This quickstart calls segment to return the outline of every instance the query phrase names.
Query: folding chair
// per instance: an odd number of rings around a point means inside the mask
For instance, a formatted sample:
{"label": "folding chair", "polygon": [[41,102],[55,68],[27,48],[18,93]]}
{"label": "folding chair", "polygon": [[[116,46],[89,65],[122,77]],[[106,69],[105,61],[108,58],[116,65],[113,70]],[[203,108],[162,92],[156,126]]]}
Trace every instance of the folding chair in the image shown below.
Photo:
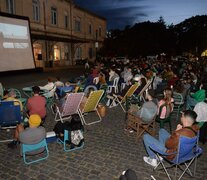
{"label": "folding chair", "polygon": [[[49,154],[49,152],[47,144],[46,139],[43,139],[42,141],[36,144],[22,144],[22,151],[23,159],[25,164],[30,164],[44,160],[48,158]],[[31,156],[31,154],[28,153],[32,153],[39,150],[40,151],[41,151],[40,153],[44,153],[44,157],[39,157],[34,160],[30,160],[26,157],[28,156],[26,155]],[[38,154],[33,155],[33,153],[32,156],[39,156],[39,152]]]}
{"label": "folding chair", "polygon": [[122,103],[125,103],[127,99],[128,98],[129,98],[133,95],[137,88],[138,88],[139,84],[136,83],[136,84],[131,85],[131,86],[123,97],[115,95],[114,96],[113,94],[114,98],[110,106],[108,107],[112,107],[113,103],[113,102],[117,102],[121,107],[124,112],[126,112],[126,111],[123,106]]}
{"label": "folding chair", "polygon": [[143,99],[143,102],[147,101],[145,99],[145,94],[146,92],[150,87],[153,81],[153,79],[152,79],[150,80],[149,80],[145,86],[143,88],[138,95],[138,98],[141,102]]}
{"label": "folding chair", "polygon": [[[102,96],[104,92],[104,90],[99,90],[95,91],[92,91],[89,96],[82,110],[79,110],[81,119],[83,124],[88,125],[94,124],[100,122],[101,122],[102,119],[97,109],[97,106],[100,101]],[[99,116],[99,120],[92,122],[88,123],[86,122],[84,117],[84,113],[93,112],[91,111],[96,111],[97,115]]]}
{"label": "folding chair", "polygon": [[[23,119],[20,107],[20,105],[15,105],[20,102],[16,101],[0,101],[0,128],[2,129],[15,128],[17,124],[21,124],[19,123],[23,122]],[[0,142],[6,142],[11,141],[14,139],[10,139],[6,140],[1,140]]]}
{"label": "folding chair", "polygon": [[114,87],[114,92],[117,93],[118,93],[118,83],[120,78],[118,77],[116,77],[113,81],[113,85],[108,85],[108,89],[107,92],[109,93],[113,92],[112,91]]}
{"label": "folding chair", "polygon": [[3,98],[4,94],[4,89],[2,83],[0,83],[0,98]]}
{"label": "folding chair", "polygon": [[68,152],[76,150],[82,149],[84,145],[84,141],[80,144],[82,145],[72,148],[71,147],[71,146],[67,144],[68,140],[69,142],[70,140],[69,132],[70,133],[68,130],[64,130],[64,139],[62,140],[58,138],[58,143],[59,143],[63,144],[64,148],[64,151]]}
{"label": "folding chair", "polygon": [[127,126],[131,128],[137,132],[137,136],[136,141],[142,136],[144,132],[146,132],[152,135],[153,137],[155,134],[155,123],[156,115],[151,121],[147,122],[141,121],[143,120],[138,117],[130,113],[128,113],[128,122]]}
{"label": "folding chair", "polygon": [[9,90],[8,88],[8,91],[12,91],[11,90],[15,92],[16,96],[16,98],[20,100],[22,102],[23,106],[24,107],[25,107],[27,100],[26,98],[22,98],[21,94],[19,90],[14,88],[10,88]]}
{"label": "folding chair", "polygon": [[174,105],[173,112],[177,113],[176,114],[176,119],[177,121],[182,107],[184,105],[184,101],[182,95],[179,93],[173,93]]}
{"label": "folding chair", "polygon": [[[175,175],[174,179],[177,179],[177,174],[177,170],[178,168],[183,171],[179,178],[178,179],[179,180],[183,177],[184,174],[188,172],[189,175],[192,176],[193,176],[193,175],[189,168],[190,168],[195,159],[194,171],[194,175],[195,175],[196,168],[197,162],[197,157],[202,153],[202,149],[199,147],[198,146],[198,136],[197,136],[193,138],[189,138],[184,136],[180,136],[179,141],[178,149],[176,153],[166,153],[161,151],[157,148],[155,144],[151,144],[150,147],[155,153],[159,162],[157,166],[157,167],[154,168],[154,171],[161,163],[162,167],[167,175],[169,180],[171,180],[171,178],[167,170],[167,168],[171,168],[171,167],[175,166]],[[160,157],[160,156],[165,160],[171,164],[171,166],[167,167],[164,165],[163,161]],[[175,154],[175,158],[172,160],[167,159],[168,156]],[[184,169],[180,166],[183,164],[185,169]]]}
{"label": "folding chair", "polygon": [[71,118],[71,115],[76,114],[77,114],[81,117],[78,109],[79,109],[80,104],[84,96],[84,93],[71,93],[69,94],[68,94],[63,108],[58,108],[60,107],[56,106],[56,111],[57,109],[55,116],[55,121],[59,121],[63,122],[63,121]]}

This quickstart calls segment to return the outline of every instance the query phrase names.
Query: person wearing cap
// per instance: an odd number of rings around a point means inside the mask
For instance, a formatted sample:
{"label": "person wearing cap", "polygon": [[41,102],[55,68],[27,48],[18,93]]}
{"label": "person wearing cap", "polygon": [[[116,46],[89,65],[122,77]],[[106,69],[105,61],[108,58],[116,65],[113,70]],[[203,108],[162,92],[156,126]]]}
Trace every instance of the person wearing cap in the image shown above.
{"label": "person wearing cap", "polygon": [[184,136],[190,138],[197,136],[197,131],[198,133],[199,128],[198,126],[194,124],[197,117],[197,113],[191,110],[186,110],[188,111],[183,112],[181,118],[181,124],[178,124],[176,130],[171,134],[168,133],[165,129],[161,128],[159,131],[159,140],[156,139],[152,136],[148,134],[144,134],[143,139],[144,144],[147,152],[149,156],[144,156],[143,159],[146,163],[154,167],[158,166],[157,158],[154,152],[150,149],[150,145],[152,144],[156,145],[159,150],[167,153],[171,153],[173,155],[167,156],[167,159],[172,160],[174,159],[176,155],[175,153],[177,150],[180,136]]}
{"label": "person wearing cap", "polygon": [[5,98],[4,101],[14,101],[14,105],[16,106],[20,105],[21,112],[22,110],[23,112],[23,107],[22,102],[18,99],[16,98],[16,94],[14,90],[12,90],[8,92],[8,97]]}
{"label": "person wearing cap", "polygon": [[34,86],[32,89],[34,94],[33,97],[30,97],[27,102],[27,107],[26,105],[28,112],[29,115],[36,114],[38,114],[41,118],[43,122],[46,116],[46,101],[45,97],[41,96],[40,96],[39,92],[40,94],[40,88],[38,86]]}
{"label": "person wearing cap", "polygon": [[41,122],[41,118],[38,114],[34,114],[30,116],[28,121],[29,125],[29,127],[28,128],[24,128],[23,124],[21,124],[17,125],[15,132],[14,139],[15,140],[8,144],[8,147],[13,148],[15,148],[18,142],[26,144],[35,144],[41,142],[46,136],[46,131],[44,127],[40,126]]}

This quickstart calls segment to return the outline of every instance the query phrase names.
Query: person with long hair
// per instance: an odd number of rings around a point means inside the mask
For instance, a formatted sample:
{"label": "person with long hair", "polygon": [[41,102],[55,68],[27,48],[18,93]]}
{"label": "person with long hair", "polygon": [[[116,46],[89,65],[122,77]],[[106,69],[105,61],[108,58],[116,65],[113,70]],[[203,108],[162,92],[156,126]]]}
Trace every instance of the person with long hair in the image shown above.
{"label": "person with long hair", "polygon": [[[160,117],[161,119],[165,119],[169,114],[170,113],[173,111],[173,105],[174,99],[172,97],[172,90],[169,88],[168,88],[164,90],[164,98],[159,101],[158,106],[158,113],[159,115],[160,113]],[[164,105],[166,105],[166,106],[162,108],[162,110],[161,115],[160,112],[160,107]],[[167,108],[168,106],[169,108],[169,109]]]}

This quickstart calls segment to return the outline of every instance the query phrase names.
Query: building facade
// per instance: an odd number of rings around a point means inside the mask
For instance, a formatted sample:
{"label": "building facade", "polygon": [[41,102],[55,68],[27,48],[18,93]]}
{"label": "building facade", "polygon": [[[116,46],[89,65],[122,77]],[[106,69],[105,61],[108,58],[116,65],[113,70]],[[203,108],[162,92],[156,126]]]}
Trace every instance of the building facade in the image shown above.
{"label": "building facade", "polygon": [[36,67],[53,67],[60,66],[75,65],[77,60],[87,59],[92,62],[97,56],[97,52],[102,45],[105,37],[106,31],[106,21],[104,18],[97,15],[74,4],[73,0],[0,0],[0,11],[3,12],[17,15],[29,17],[30,21],[31,36]]}

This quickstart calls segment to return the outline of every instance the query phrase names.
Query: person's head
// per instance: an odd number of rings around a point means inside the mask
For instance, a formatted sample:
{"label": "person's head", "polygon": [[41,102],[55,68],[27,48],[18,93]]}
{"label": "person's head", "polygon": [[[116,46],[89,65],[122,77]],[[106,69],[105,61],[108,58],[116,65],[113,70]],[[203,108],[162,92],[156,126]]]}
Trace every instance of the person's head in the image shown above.
{"label": "person's head", "polygon": [[51,77],[49,77],[48,80],[49,84],[51,82],[53,82]]}
{"label": "person's head", "polygon": [[145,78],[141,78],[141,85],[146,85],[146,79]]}
{"label": "person's head", "polygon": [[36,86],[32,87],[32,89],[34,94],[39,94],[40,90],[40,87],[39,86]]}
{"label": "person's head", "polygon": [[29,127],[36,127],[40,126],[41,122],[41,118],[38,114],[34,114],[29,117],[29,122],[28,120],[29,124]]}
{"label": "person's head", "polygon": [[186,125],[187,126],[191,126],[195,123],[197,116],[196,112],[192,110],[187,110],[183,112],[181,118],[181,122],[185,128]]}
{"label": "person's head", "polygon": [[168,105],[169,102],[170,104],[171,102],[172,94],[172,90],[169,88],[168,88],[164,90],[164,99]]}
{"label": "person's head", "polygon": [[153,89],[150,89],[146,91],[146,97],[148,100],[152,100],[154,97],[155,96],[154,91]]}
{"label": "person's head", "polygon": [[16,92],[12,89],[11,91],[10,89],[8,96],[11,97],[15,98],[16,96]]}
{"label": "person's head", "polygon": [[8,90],[4,90],[3,95],[4,99],[5,98],[9,97],[9,91]]}

